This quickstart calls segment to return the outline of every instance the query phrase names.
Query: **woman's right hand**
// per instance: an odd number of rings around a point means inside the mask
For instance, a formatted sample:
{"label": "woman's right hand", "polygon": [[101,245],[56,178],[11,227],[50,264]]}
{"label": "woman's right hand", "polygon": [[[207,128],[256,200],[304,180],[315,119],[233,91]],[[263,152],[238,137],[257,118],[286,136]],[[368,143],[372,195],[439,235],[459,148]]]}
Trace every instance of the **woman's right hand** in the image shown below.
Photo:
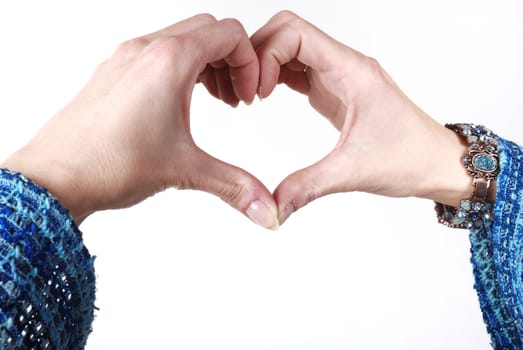
{"label": "woman's right hand", "polygon": [[243,169],[216,159],[202,150],[195,144],[190,131],[190,108],[193,89],[197,81],[202,82],[213,95],[234,107],[240,101],[251,102],[256,94],[259,76],[259,66],[256,54],[243,27],[237,20],[227,19],[218,21],[210,15],[202,14],[171,25],[156,32],[130,40],[120,45],[111,58],[100,65],[90,80],[76,97],[41,129],[32,140],[6,160],[1,166],[24,174],[53,193],[71,213],[77,225],[89,215],[97,211],[131,206],[158,192],[171,187],[196,189],[215,194],[258,224],[271,229],[277,228],[276,205],[270,192],[260,181]]}
{"label": "woman's right hand", "polygon": [[450,205],[457,205],[462,198],[469,198],[472,193],[471,180],[459,162],[466,148],[455,134],[436,122],[415,105],[398,87],[376,61],[338,42],[295,14],[285,11],[276,15],[250,38],[257,52],[260,65],[260,80],[258,93],[262,99],[268,97],[278,83],[284,83],[293,89],[308,96],[311,105],[331,122],[340,132],[340,138],[334,149],[317,163],[290,175],[275,189],[274,196],[278,204],[279,218],[281,224],[295,211],[318,197],[335,192],[361,191],[395,197],[414,196],[428,198]]}

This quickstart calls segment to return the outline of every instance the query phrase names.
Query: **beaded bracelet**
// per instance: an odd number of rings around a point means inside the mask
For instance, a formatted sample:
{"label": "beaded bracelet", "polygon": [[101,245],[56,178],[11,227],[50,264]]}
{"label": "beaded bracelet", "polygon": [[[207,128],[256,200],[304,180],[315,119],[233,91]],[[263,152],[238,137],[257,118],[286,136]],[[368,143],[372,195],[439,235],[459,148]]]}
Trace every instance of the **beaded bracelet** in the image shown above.
{"label": "beaded bracelet", "polygon": [[480,125],[460,123],[462,124],[446,124],[445,126],[465,138],[468,145],[468,152],[463,158],[463,164],[468,172],[473,178],[473,184],[474,190],[472,198],[461,200],[459,208],[457,208],[436,202],[436,207],[435,207],[439,222],[450,227],[468,229],[481,227],[486,222],[493,220],[493,205],[487,199],[490,183],[490,181],[495,180],[499,171],[499,156],[497,148],[498,144],[496,137],[490,130]]}

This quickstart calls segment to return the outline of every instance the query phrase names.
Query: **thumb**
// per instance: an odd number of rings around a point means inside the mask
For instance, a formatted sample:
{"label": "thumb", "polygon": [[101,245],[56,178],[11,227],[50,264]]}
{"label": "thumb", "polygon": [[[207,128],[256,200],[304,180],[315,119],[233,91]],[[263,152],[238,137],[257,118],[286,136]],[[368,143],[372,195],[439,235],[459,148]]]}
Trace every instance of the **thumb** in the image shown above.
{"label": "thumb", "polygon": [[318,162],[306,168],[300,170],[290,175],[281,182],[276,189],[273,194],[278,206],[278,217],[280,225],[284,223],[292,213],[318,198],[333,193],[346,191],[344,184],[344,172],[347,172],[345,164],[338,153],[334,151]]}
{"label": "thumb", "polygon": [[245,215],[255,223],[263,227],[273,230],[278,229],[279,225],[277,217],[277,205],[270,191],[255,177],[246,171],[240,168],[224,162],[215,158],[201,150],[198,150],[192,161],[191,170],[191,177],[188,181],[194,189],[200,190],[211,193],[217,196]]}

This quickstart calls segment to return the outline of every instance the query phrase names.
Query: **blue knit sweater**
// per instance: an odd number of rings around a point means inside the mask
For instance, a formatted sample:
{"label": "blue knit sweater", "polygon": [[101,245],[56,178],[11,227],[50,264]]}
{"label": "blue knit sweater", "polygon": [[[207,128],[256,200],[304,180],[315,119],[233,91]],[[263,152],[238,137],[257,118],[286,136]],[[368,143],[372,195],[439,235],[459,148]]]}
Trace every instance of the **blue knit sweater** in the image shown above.
{"label": "blue knit sweater", "polygon": [[[82,242],[82,236],[69,214],[53,196],[21,175],[0,170],[0,349],[43,349],[72,350],[83,349],[93,320],[95,289],[95,278],[92,258]],[[475,279],[475,286],[486,326],[495,350],[512,350],[523,349],[523,164],[523,149],[514,143],[499,138],[500,164],[497,198],[494,210],[494,222],[470,232],[472,262]]]}
{"label": "blue knit sweater", "polygon": [[38,349],[76,350],[84,348],[93,320],[95,289],[95,278],[92,258],[82,242],[82,236],[69,214],[57,200],[45,190],[19,174],[15,174],[0,169],[0,349]]}
{"label": "blue knit sweater", "polygon": [[484,320],[491,337],[493,348],[497,350],[523,350],[523,283],[522,279],[523,263],[523,148],[507,140],[499,139],[500,163],[500,171],[497,182],[498,187],[496,201],[494,208],[494,222],[476,230],[472,230],[470,234],[472,261],[475,279],[475,288],[477,292]]}

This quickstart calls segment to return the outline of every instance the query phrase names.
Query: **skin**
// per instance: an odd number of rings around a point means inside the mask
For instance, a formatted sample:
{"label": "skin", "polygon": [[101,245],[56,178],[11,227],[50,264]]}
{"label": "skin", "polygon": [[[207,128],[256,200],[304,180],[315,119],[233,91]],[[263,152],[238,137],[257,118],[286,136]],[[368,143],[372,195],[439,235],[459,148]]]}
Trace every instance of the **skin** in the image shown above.
{"label": "skin", "polygon": [[271,194],[262,183],[246,171],[216,159],[196,146],[190,132],[190,105],[193,88],[198,81],[204,82],[215,95],[233,107],[241,101],[251,102],[256,94],[259,78],[259,66],[256,54],[242,25],[234,19],[217,20],[209,15],[198,15],[151,34],[128,41],[119,46],[112,57],[99,66],[90,80],[74,100],[49,121],[30,142],[6,160],[1,166],[24,174],[50,191],[68,208],[77,224],[96,211],[115,208],[129,207],[166,188],[197,189],[215,194],[260,225],[270,228],[277,228],[276,204]]}
{"label": "skin", "polygon": [[[22,173],[49,190],[70,210],[77,224],[96,211],[131,206],[158,192],[171,187],[202,190],[215,194],[258,224],[274,230],[297,210],[317,198],[335,192],[362,191],[394,197],[412,196],[426,198],[456,206],[460,199],[471,197],[473,188],[460,160],[467,150],[460,138],[428,116],[405,95],[376,61],[338,42],[295,14],[285,11],[275,15],[249,39],[239,21],[231,19],[218,21],[210,15],[198,15],[158,31],[121,44],[112,56],[97,68],[91,79],[75,98],[46,124],[35,137],[0,166]],[[282,181],[273,194],[256,178],[240,168],[223,162],[202,151],[193,141],[190,131],[190,105],[193,88],[201,82],[212,95],[235,107],[241,100],[250,105],[256,93],[262,98],[267,98],[279,82],[309,97],[310,104],[339,130],[340,138],[334,149],[317,163],[290,175]]]}
{"label": "skin", "polygon": [[431,199],[449,205],[458,206],[460,199],[471,198],[473,190],[471,179],[460,162],[467,149],[461,139],[453,132],[438,123],[425,113],[406,96],[376,61],[336,41],[311,24],[289,11],[283,11],[273,17],[251,37],[251,41],[258,54],[260,65],[260,84],[258,92],[261,98],[267,98],[279,82],[285,84],[295,91],[307,95],[311,106],[329,120],[340,133],[338,143],[330,153],[316,163],[290,175],[281,182],[273,194],[278,204],[280,224],[284,222],[292,213],[317,198],[331,193],[359,191],[394,197],[406,197],[411,196]]}

